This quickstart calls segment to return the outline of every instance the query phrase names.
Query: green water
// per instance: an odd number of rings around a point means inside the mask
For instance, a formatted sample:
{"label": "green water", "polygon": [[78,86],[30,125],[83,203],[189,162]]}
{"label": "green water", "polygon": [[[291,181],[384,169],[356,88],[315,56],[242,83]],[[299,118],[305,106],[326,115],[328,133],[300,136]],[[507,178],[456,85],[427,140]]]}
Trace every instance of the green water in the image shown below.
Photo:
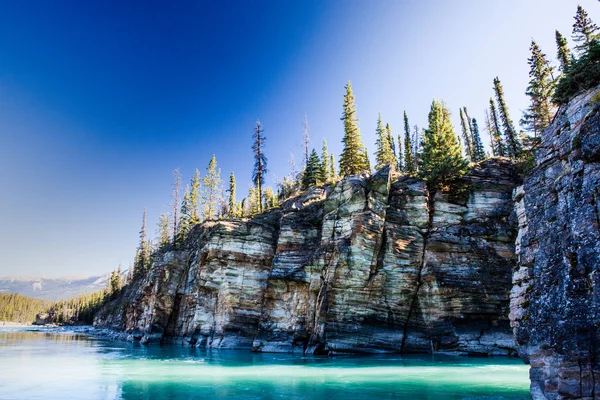
{"label": "green water", "polygon": [[143,346],[100,339],[68,331],[44,330],[38,332],[0,329],[0,399],[269,399],[471,399],[529,399],[528,368],[518,359],[494,358],[475,358],[431,356],[377,356],[309,357],[275,354],[255,354],[244,351],[210,351],[172,346]]}

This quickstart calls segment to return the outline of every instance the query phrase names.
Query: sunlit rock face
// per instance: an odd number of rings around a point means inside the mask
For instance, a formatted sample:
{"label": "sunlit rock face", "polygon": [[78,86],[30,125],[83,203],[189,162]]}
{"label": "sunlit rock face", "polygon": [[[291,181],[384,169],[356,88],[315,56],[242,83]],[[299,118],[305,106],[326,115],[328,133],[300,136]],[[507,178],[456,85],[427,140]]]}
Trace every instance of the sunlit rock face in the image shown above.
{"label": "sunlit rock face", "polygon": [[333,185],[313,188],[273,210],[253,219],[204,223],[194,228],[187,241],[179,248],[156,254],[148,276],[127,289],[122,297],[105,308],[96,318],[95,325],[116,328],[132,340],[174,342],[201,347],[224,348],[245,348],[260,352],[291,352],[316,354],[392,352],[454,352],[464,354],[514,354],[515,347],[508,319],[512,271],[515,266],[514,245],[516,226],[511,195],[517,180],[512,164],[504,159],[494,158],[476,165],[470,174],[435,193],[422,181],[384,168],[371,176],[366,174],[347,177]]}
{"label": "sunlit rock face", "polygon": [[537,166],[514,193],[519,232],[516,244],[519,262],[513,278],[514,286],[511,296],[511,319],[522,356],[529,360],[532,394],[537,398],[591,399],[600,397],[600,369],[598,356],[600,352],[599,322],[600,316],[600,104],[591,100],[600,87],[574,98],[567,106],[561,107],[552,125],[545,130],[541,138],[541,144],[535,155]]}

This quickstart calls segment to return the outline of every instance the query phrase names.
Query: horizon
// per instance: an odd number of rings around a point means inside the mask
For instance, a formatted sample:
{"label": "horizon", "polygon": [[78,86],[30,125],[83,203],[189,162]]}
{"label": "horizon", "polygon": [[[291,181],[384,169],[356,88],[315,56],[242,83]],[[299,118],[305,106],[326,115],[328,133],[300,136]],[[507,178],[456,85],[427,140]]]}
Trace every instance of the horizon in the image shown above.
{"label": "horizon", "polygon": [[[120,267],[127,269],[133,261],[144,208],[148,208],[148,233],[153,238],[159,214],[169,211],[173,169],[180,168],[184,187],[196,168],[202,173],[215,153],[224,185],[235,171],[239,202],[247,193],[252,167],[251,140],[256,119],[265,127],[269,187],[288,173],[291,150],[298,166],[303,162],[302,121],[307,114],[312,146],[320,153],[323,138],[339,163],[343,128],[340,120],[345,82],[352,81],[362,137],[373,160],[377,114],[390,124],[395,136],[402,133],[402,112],[406,110],[411,124],[424,128],[432,99],[444,100],[451,110],[455,133],[459,133],[458,107],[466,106],[479,123],[484,144],[490,148],[483,117],[496,75],[502,82],[513,121],[518,122],[527,105],[528,57],[532,37],[556,66],[555,28],[562,32],[572,48],[571,28],[577,4],[581,4],[596,23],[600,23],[600,14],[597,0],[512,2],[482,3],[473,1],[405,3],[388,1],[376,2],[261,2],[255,5],[231,2],[212,6],[192,2],[173,5],[154,1],[144,9],[122,3],[84,4],[66,1],[62,9],[39,1],[26,6],[6,3],[2,8],[0,30],[0,130],[2,134],[1,250],[6,255],[0,269],[0,276],[100,276]],[[531,22],[532,9],[540,14]]]}

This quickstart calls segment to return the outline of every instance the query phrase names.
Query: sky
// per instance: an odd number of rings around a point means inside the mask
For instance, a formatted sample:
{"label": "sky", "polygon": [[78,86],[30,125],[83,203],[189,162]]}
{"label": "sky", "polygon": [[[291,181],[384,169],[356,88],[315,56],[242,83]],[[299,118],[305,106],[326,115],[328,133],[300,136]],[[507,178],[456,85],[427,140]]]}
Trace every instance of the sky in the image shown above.
{"label": "sky", "polygon": [[524,93],[528,80],[529,45],[533,37],[554,62],[555,56],[554,30],[559,29],[569,40],[577,4],[583,5],[595,22],[600,23],[600,3],[595,0],[402,1],[398,0],[266,1],[27,1],[19,2],[0,1],[0,255],[0,276],[26,276],[99,275],[132,263],[144,208],[148,209],[148,231],[153,235],[160,214],[169,211],[173,169],[179,168],[186,184],[197,167],[203,173],[214,153],[224,181],[235,171],[239,201],[248,192],[253,164],[251,149],[253,129],[258,118],[264,126],[269,173],[266,184],[273,185],[290,171],[289,160],[292,152],[298,165],[303,161],[302,120],[307,114],[312,145],[319,153],[324,138],[339,161],[343,131],[341,117],[345,83],[352,81],[362,136],[373,158],[377,113],[400,134],[404,109],[411,123],[424,128],[432,99],[444,99],[453,114],[453,123],[459,132],[458,109],[465,105],[481,125],[496,75],[502,82],[513,121],[518,121],[528,102]]}

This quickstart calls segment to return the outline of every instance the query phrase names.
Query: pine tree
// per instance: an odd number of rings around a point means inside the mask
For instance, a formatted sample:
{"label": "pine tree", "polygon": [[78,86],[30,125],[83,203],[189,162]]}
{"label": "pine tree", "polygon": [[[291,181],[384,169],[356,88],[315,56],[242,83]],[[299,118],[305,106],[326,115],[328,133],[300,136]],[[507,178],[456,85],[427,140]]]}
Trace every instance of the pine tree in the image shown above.
{"label": "pine tree", "polygon": [[184,240],[187,234],[191,229],[191,219],[192,209],[190,205],[190,189],[189,185],[186,185],[182,202],[181,201],[180,215],[179,219],[177,236],[176,241],[180,242]]}
{"label": "pine tree", "polygon": [[[405,163],[404,156],[402,152],[400,152],[397,161],[396,167],[398,171],[404,172],[405,170]],[[402,135],[398,134],[397,138],[399,145],[402,141],[401,136]]]}
{"label": "pine tree", "polygon": [[463,138],[464,148],[466,152],[467,157],[473,162],[473,154],[472,149],[471,136],[470,131],[467,124],[463,109],[461,107],[460,111],[460,115],[462,134]]}
{"label": "pine tree", "polygon": [[376,164],[375,169],[378,170],[387,165],[394,164],[397,162],[392,151],[391,144],[389,138],[390,134],[383,125],[382,119],[380,114],[379,114],[377,122],[376,134],[377,136],[376,144],[377,150],[375,153],[376,159]]}
{"label": "pine tree", "polygon": [[526,93],[530,100],[530,104],[528,108],[524,113],[521,124],[525,129],[534,133],[534,137],[537,137],[551,122],[553,114],[551,103],[554,87],[552,76],[553,67],[551,67],[547,58],[535,41],[532,40],[530,48],[532,54],[528,61],[530,68],[529,74],[530,78]]}
{"label": "pine tree", "polygon": [[229,218],[233,218],[237,216],[236,213],[236,184],[235,177],[233,172],[231,172],[229,182],[229,190],[228,188],[229,195],[228,208],[229,214]]}
{"label": "pine tree", "polygon": [[322,153],[321,157],[320,178],[321,182],[327,182],[331,178],[330,173],[330,158],[327,147],[327,143],[325,139],[323,141]]}
{"label": "pine tree", "polygon": [[484,110],[485,122],[485,128],[489,135],[490,146],[492,154],[492,156],[496,156],[497,152],[494,137],[494,131],[492,123],[489,114],[488,109]]}
{"label": "pine tree", "polygon": [[158,244],[160,249],[167,247],[170,243],[171,239],[170,234],[170,229],[171,223],[169,215],[163,212],[160,217],[158,223],[158,229],[157,236],[159,240]]}
{"label": "pine tree", "polygon": [[180,199],[181,175],[179,169],[175,169],[172,173],[174,180],[172,195],[172,199],[171,206],[173,219],[172,234],[172,242],[175,243],[177,238],[178,230],[179,216],[178,214],[180,206]]}
{"label": "pine tree", "polygon": [[494,145],[497,157],[498,156],[504,157],[508,156],[506,148],[501,135],[501,131],[495,103],[491,97],[489,101],[490,103],[490,113],[493,130]]}
{"label": "pine tree", "polygon": [[413,146],[411,141],[410,128],[409,122],[406,111],[404,111],[404,131],[405,135],[404,140],[404,160],[405,166],[404,170],[406,173],[413,174],[415,171],[415,163],[413,153]]}
{"label": "pine tree", "polygon": [[478,162],[483,161],[486,157],[485,150],[480,136],[477,122],[475,118],[472,118],[472,125],[473,133],[472,137],[473,155],[474,157],[473,161]]}
{"label": "pine tree", "polygon": [[432,184],[443,184],[466,173],[468,169],[468,161],[463,157],[461,147],[457,138],[450,120],[450,114],[445,105],[441,102],[434,100],[428,117],[429,125],[425,131],[422,143],[421,157],[419,168],[419,175]]}
{"label": "pine tree", "polygon": [[141,229],[139,233],[140,242],[138,248],[136,252],[136,260],[134,268],[136,276],[143,276],[148,270],[150,266],[150,247],[148,242],[146,238],[146,208],[144,208],[143,215],[143,220]]}
{"label": "pine tree", "polygon": [[304,167],[306,168],[308,164],[309,156],[309,148],[310,138],[308,128],[308,122],[307,115],[305,115],[303,121],[303,138],[305,149],[305,163]]}
{"label": "pine tree", "polygon": [[[387,137],[391,150],[393,157],[396,163],[397,161],[398,154],[396,150],[396,146],[389,122],[388,124],[387,122],[386,127]],[[400,150],[398,151],[401,151],[400,146],[401,148],[401,144],[399,141],[398,146]]]}
{"label": "pine tree", "polygon": [[271,187],[267,187],[264,191],[264,203],[266,208],[269,209],[275,208],[279,207],[279,202],[276,195]]}
{"label": "pine tree", "polygon": [[217,164],[215,155],[213,154],[207,168],[206,167],[207,172],[203,180],[203,220],[212,220],[215,218],[217,210],[217,206],[220,202],[222,197],[221,194],[222,193],[221,184],[220,169],[217,169]]}
{"label": "pine tree", "polygon": [[346,92],[344,96],[344,109],[342,119],[344,122],[344,128],[345,134],[342,142],[344,146],[343,151],[340,157],[340,175],[344,176],[357,174],[370,169],[368,164],[370,163],[360,133],[357,123],[356,108],[351,82],[345,86]]}
{"label": "pine tree", "polygon": [[573,41],[580,44],[575,46],[575,50],[577,50],[580,55],[591,49],[592,41],[599,39],[598,31],[599,29],[589,17],[586,11],[578,4],[576,14],[574,18],[575,22],[573,25],[573,32],[572,37]]}
{"label": "pine tree", "polygon": [[302,186],[304,190],[309,188],[318,184],[320,180],[321,164],[317,152],[313,149],[309,156],[309,161],[308,163],[302,179]]}
{"label": "pine tree", "polygon": [[418,168],[420,160],[420,152],[422,137],[421,132],[418,126],[414,124],[413,129],[413,135],[412,140],[414,148],[413,150],[414,164],[415,172],[418,172]]}
{"label": "pine tree", "polygon": [[364,170],[365,171],[370,173],[372,169],[371,166],[370,157],[369,159],[368,151],[366,147],[363,147],[363,159],[366,164],[366,166]]}
{"label": "pine tree", "polygon": [[500,118],[503,126],[506,139],[507,155],[512,158],[519,158],[521,154],[521,145],[512,121],[509,115],[508,108],[505,101],[504,96],[503,88],[498,77],[494,78],[494,90],[498,101]]}
{"label": "pine tree", "polygon": [[262,125],[258,119],[254,130],[255,132],[253,136],[254,142],[252,148],[254,155],[255,162],[253,171],[252,180],[257,190],[256,196],[258,204],[258,212],[262,213],[263,209],[262,204],[262,187],[264,183],[264,178],[267,172],[267,159],[264,153],[265,137],[263,133]]}
{"label": "pine tree", "polygon": [[329,162],[330,168],[330,176],[332,180],[337,180],[338,177],[336,169],[335,158],[333,153],[331,154],[330,155],[330,164]]}
{"label": "pine tree", "polygon": [[555,36],[557,48],[557,58],[560,64],[559,69],[561,73],[565,73],[567,71],[571,61],[571,54],[570,50],[568,46],[567,40],[557,29],[555,32]]}
{"label": "pine tree", "polygon": [[198,169],[196,169],[191,181],[190,189],[187,206],[189,215],[189,221],[190,227],[200,222],[200,216],[198,207],[200,194],[199,195],[200,185],[200,175]]}

